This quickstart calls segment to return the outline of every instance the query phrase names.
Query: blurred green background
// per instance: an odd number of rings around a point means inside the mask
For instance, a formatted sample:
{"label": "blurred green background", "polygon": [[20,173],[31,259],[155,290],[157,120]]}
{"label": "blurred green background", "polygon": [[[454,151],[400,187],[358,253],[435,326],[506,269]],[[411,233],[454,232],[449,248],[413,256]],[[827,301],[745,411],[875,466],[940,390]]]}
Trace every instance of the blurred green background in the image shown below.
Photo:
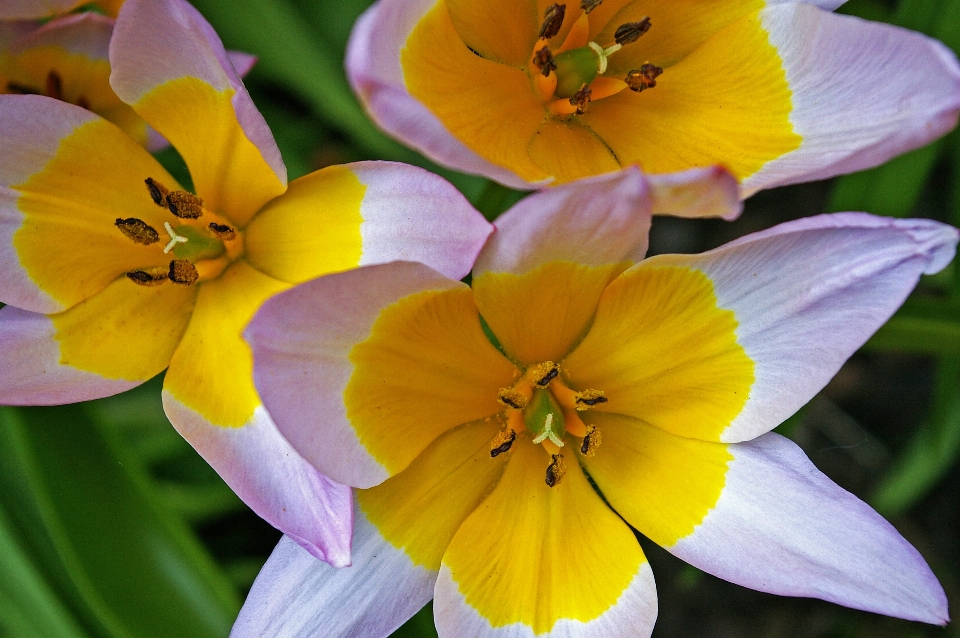
{"label": "blurred green background", "polygon": [[[160,378],[124,395],[80,405],[51,408],[0,408],[0,638],[225,638],[255,576],[280,535],[252,514],[168,424],[160,404]],[[806,408],[778,429],[804,448],[813,461],[839,484],[875,505],[921,551],[945,587],[955,615],[960,607],[960,295],[960,268],[956,263],[944,273],[926,279],[903,308]],[[229,47],[255,53],[260,59],[246,84],[276,136],[292,179],[326,165],[365,159],[392,159],[424,166],[450,179],[491,220],[522,196],[485,180],[444,171],[379,133],[350,94],[341,66],[350,28],[369,0],[194,0]],[[870,171],[833,180],[763,192],[748,201],[742,218],[735,223],[656,219],[651,242],[652,252],[698,252],[783,221],[827,211],[862,210],[884,215],[929,217],[960,225],[960,134],[955,132],[938,142]],[[746,590],[697,571],[641,538],[657,578],[661,610],[654,637],[960,637],[960,624],[940,629],[854,611],[819,601],[778,597]],[[841,11],[929,33],[960,52],[960,0],[852,0]],[[429,605],[395,634],[407,638],[436,636]],[[175,152],[167,150],[160,158],[177,174],[186,172]]]}

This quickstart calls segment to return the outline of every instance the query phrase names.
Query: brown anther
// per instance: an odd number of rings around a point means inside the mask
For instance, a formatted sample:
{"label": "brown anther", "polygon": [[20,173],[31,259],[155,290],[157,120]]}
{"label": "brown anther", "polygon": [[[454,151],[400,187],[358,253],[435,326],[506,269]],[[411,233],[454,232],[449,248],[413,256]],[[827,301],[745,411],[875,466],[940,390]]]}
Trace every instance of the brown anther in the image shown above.
{"label": "brown anther", "polygon": [[576,107],[576,114],[581,115],[585,113],[588,105],[591,100],[592,91],[585,83],[569,100],[570,104]]}
{"label": "brown anther", "polygon": [[500,431],[491,443],[491,448],[490,455],[492,459],[502,454],[508,452],[511,448],[516,438],[516,432],[511,429],[506,429]]}
{"label": "brown anther", "polygon": [[141,220],[136,218],[116,218],[115,225],[123,234],[136,243],[144,245],[149,245],[159,241],[159,235],[156,230]]}
{"label": "brown anther", "polygon": [[168,275],[170,280],[175,283],[183,285],[191,285],[197,282],[199,275],[197,269],[189,260],[183,259],[175,259],[170,262],[169,271]]}
{"label": "brown anther", "polygon": [[544,46],[534,54],[533,63],[540,71],[544,77],[548,77],[551,71],[555,71],[557,68],[554,58],[548,46]]}
{"label": "brown anther", "polygon": [[599,404],[606,403],[608,400],[603,391],[590,389],[576,393],[574,401],[578,411],[585,411]]}
{"label": "brown anther", "polygon": [[587,431],[583,439],[580,449],[581,453],[588,457],[594,456],[601,442],[601,434],[599,429],[594,425],[590,425],[586,425]]}
{"label": "brown anther", "polygon": [[601,5],[603,0],[581,0],[580,6],[583,11],[588,14],[595,9]]}
{"label": "brown anther", "polygon": [[625,81],[630,89],[636,92],[641,92],[645,90],[656,86],[656,78],[660,76],[663,72],[662,68],[646,62],[640,69],[631,71],[627,74]]}
{"label": "brown anther", "polygon": [[151,178],[147,178],[145,182],[151,197],[155,204],[162,207],[166,207],[166,197],[169,191],[164,185]]}
{"label": "brown anther", "polygon": [[551,488],[560,483],[566,472],[566,469],[562,454],[551,454],[552,460],[546,471],[545,482]]}
{"label": "brown anther", "polygon": [[198,197],[186,191],[171,191],[166,196],[166,204],[171,213],[179,218],[186,219],[195,219],[201,217],[203,213],[202,206],[202,200]]}
{"label": "brown anther", "polygon": [[50,70],[46,77],[45,88],[47,96],[59,100],[63,101],[63,85],[61,76],[54,70]]}
{"label": "brown anther", "polygon": [[559,375],[559,366],[553,362],[547,361],[536,366],[533,370],[533,377],[534,382],[538,387],[543,388],[547,387],[551,381]]}
{"label": "brown anther", "polygon": [[645,17],[639,21],[627,23],[623,24],[617,28],[614,35],[616,43],[622,46],[635,42],[652,27],[651,22],[649,17]]}
{"label": "brown anther", "polygon": [[163,283],[168,278],[168,274],[161,269],[152,269],[150,270],[137,270],[126,273],[126,276],[135,283],[145,286],[155,286]]}
{"label": "brown anther", "polygon": [[504,388],[499,391],[498,400],[501,404],[514,409],[521,410],[527,406],[528,398],[520,392],[512,388]]}
{"label": "brown anther", "polygon": [[230,241],[236,238],[236,232],[234,229],[227,225],[215,223],[211,223],[207,226],[215,236],[222,241]]}
{"label": "brown anther", "polygon": [[88,110],[90,109],[90,105],[89,101],[86,97],[81,95],[76,101],[76,105],[80,107]]}
{"label": "brown anther", "polygon": [[544,19],[539,34],[539,39],[549,39],[555,37],[559,32],[562,26],[565,15],[565,4],[559,4],[555,3],[547,8],[544,13]]}

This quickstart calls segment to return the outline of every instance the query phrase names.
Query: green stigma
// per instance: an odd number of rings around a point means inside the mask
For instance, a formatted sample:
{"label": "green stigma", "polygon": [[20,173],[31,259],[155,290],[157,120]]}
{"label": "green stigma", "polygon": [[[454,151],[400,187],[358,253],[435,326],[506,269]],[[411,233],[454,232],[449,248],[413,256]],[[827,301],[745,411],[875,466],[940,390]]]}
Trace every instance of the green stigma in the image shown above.
{"label": "green stigma", "polygon": [[584,85],[588,85],[598,76],[600,69],[600,56],[593,48],[586,46],[557,54],[553,59],[556,66],[557,84],[555,95],[560,98],[572,98]]}

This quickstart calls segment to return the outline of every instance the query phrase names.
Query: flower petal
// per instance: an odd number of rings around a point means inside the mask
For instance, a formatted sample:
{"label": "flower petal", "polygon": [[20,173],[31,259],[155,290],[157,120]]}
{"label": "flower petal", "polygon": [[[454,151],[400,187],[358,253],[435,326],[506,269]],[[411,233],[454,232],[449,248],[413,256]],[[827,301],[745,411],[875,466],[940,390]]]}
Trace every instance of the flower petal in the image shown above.
{"label": "flower petal", "polygon": [[617,173],[584,180],[574,185],[562,186],[538,192],[525,198],[496,220],[497,230],[481,252],[474,267],[474,278],[489,271],[523,274],[553,261],[565,261],[592,266],[599,266],[640,261],[645,255],[650,224],[651,199],[647,178],[635,167],[629,167]]}
{"label": "flower petal", "polygon": [[898,220],[855,213],[810,217],[743,238],[702,255],[655,257],[644,265],[670,265],[696,269],[711,279],[719,307],[734,312],[737,341],[754,364],[755,380],[744,408],[720,435],[719,440],[730,442],[749,440],[773,428],[806,403],[833,377],[843,363],[887,320],[914,287],[921,274],[940,271],[952,260],[958,239],[957,229],[927,220]]}
{"label": "flower petal", "polygon": [[[352,86],[378,124],[390,134],[436,161],[468,173],[485,175],[513,188],[530,188],[534,186],[510,170],[505,169],[482,157],[451,134],[435,115],[411,95],[404,81],[404,71],[401,65],[401,54],[412,31],[428,12],[442,10],[443,6],[435,0],[386,0],[374,4],[356,23],[347,50],[347,72]],[[478,58],[468,51],[447,19],[442,30],[443,38],[435,44],[443,49],[443,56],[433,62],[444,62],[444,70],[456,77],[457,73],[447,67],[462,64],[481,67],[480,79],[498,65]],[[537,101],[538,114],[529,114],[516,125],[524,127],[523,139],[529,142],[539,126],[543,110]],[[538,182],[544,178],[540,170],[526,158],[525,142],[522,149],[515,149],[516,158]],[[505,94],[509,102],[527,102],[526,95],[533,96],[526,79],[522,94]],[[492,132],[497,136],[505,135],[502,127],[480,130],[477,135],[482,138]],[[504,67],[504,74],[515,82],[521,79],[519,73]],[[488,107],[480,104],[469,106],[470,114]],[[453,84],[462,83],[467,76],[463,76]],[[446,85],[451,91],[455,85]]]}
{"label": "flower petal", "polygon": [[47,405],[71,403],[120,393],[138,385],[139,381],[106,378],[100,375],[60,364],[60,348],[55,338],[56,329],[48,316],[19,309],[10,305],[0,309],[0,358],[4,363],[0,370],[0,405]]}
{"label": "flower petal", "polygon": [[609,503],[636,529],[692,565],[732,582],[770,593],[820,598],[859,609],[941,624],[946,621],[946,601],[942,590],[920,555],[876,512],[821,474],[795,444],[773,433],[744,444],[720,444],[678,437],[626,417],[596,414],[604,444],[593,457],[581,459]]}
{"label": "flower petal", "polygon": [[506,457],[490,458],[491,442],[502,427],[496,420],[482,420],[455,428],[437,439],[402,472],[374,488],[356,491],[358,507],[366,518],[391,545],[402,550],[414,563],[435,573],[440,568],[441,560],[455,534],[466,519],[492,490],[503,473]]}
{"label": "flower petal", "polygon": [[512,383],[516,371],[484,337],[469,290],[458,282],[446,278],[421,264],[398,262],[322,277],[268,300],[245,333],[254,353],[256,383],[264,402],[283,434],[310,462],[337,481],[356,487],[371,487],[402,470],[439,435],[450,428],[500,412],[498,390]]}
{"label": "flower petal", "polygon": [[513,444],[504,476],[490,495],[461,526],[444,557],[435,593],[435,613],[439,635],[445,638],[460,636],[531,636],[544,634],[592,637],[621,634],[626,626],[634,636],[649,636],[656,617],[656,591],[651,571],[633,533],[598,496],[571,455],[565,477],[551,489],[543,479],[551,457],[524,434]]}
{"label": "flower petal", "polygon": [[[719,501],[692,534],[667,549],[696,567],[737,584],[777,594],[820,598],[850,607],[897,617],[943,625],[948,621],[947,600],[941,586],[918,552],[887,522],[870,507],[820,473],[795,444],[773,432],[748,443],[727,446],[733,456]],[[678,472],[674,481],[688,479]]]}
{"label": "flower petal", "polygon": [[169,261],[156,246],[142,246],[125,237],[113,224],[117,218],[137,217],[158,230],[170,216],[152,202],[143,180],[150,176],[172,186],[177,183],[148,153],[113,125],[84,109],[48,98],[37,96],[0,95],[0,267],[3,273],[0,301],[32,311],[47,313],[62,311],[93,295],[130,270],[165,265]]}
{"label": "flower petal", "polygon": [[595,407],[600,411],[627,415],[678,435],[715,440],[742,410],[752,388],[755,364],[738,341],[736,314],[719,304],[711,278],[696,269],[665,263],[654,257],[623,273],[604,290],[588,333],[576,349],[561,364],[566,379],[579,389],[593,388],[605,391],[608,401]]}
{"label": "flower petal", "polygon": [[521,201],[498,219],[496,232],[481,252],[474,269],[473,289],[477,307],[506,352],[517,362],[530,364],[562,358],[582,335],[593,314],[600,295],[610,280],[644,255],[649,231],[651,202],[647,181],[637,168],[628,168],[620,172],[538,192]]}
{"label": "flower petal", "polygon": [[[588,111],[578,119],[608,145],[622,164],[637,163],[648,173],[666,173],[721,163],[741,180],[757,172],[768,162],[801,146],[802,138],[793,130],[791,89],[780,57],[754,11],[718,32],[675,64],[668,67],[658,79],[655,88],[641,93],[625,91],[590,104]],[[628,65],[622,73],[639,67]]]}
{"label": "flower petal", "polygon": [[934,140],[955,127],[960,106],[960,68],[953,53],[938,41],[896,27],[826,12],[804,3],[791,3],[769,8],[760,14],[762,23],[782,59],[793,96],[791,119],[796,133],[804,139],[799,148],[771,162],[743,182],[744,194],[788,183],[817,180],[878,165],[896,155]]}
{"label": "flower petal", "polygon": [[223,427],[215,424],[165,391],[163,395],[164,410],[173,425],[253,511],[294,540],[312,555],[337,567],[350,564],[350,541],[352,530],[352,500],[349,488],[331,481],[305,461],[281,435],[263,407],[257,407],[249,421],[241,427]]}
{"label": "flower petal", "polygon": [[721,166],[701,168],[674,173],[656,174],[647,176],[651,191],[654,215],[670,215],[688,218],[713,217],[720,217],[726,220],[736,219],[741,213],[743,208],[736,178]]}
{"label": "flower petal", "polygon": [[160,373],[167,365],[187,325],[195,291],[171,285],[144,287],[122,277],[97,294],[65,312],[50,316],[39,315],[8,306],[0,310],[0,352],[3,362],[0,404],[56,404],[86,400],[112,395],[135,386]]}
{"label": "flower petal", "polygon": [[469,48],[485,58],[517,67],[523,67],[529,63],[542,19],[536,2],[529,0],[490,0],[480,3],[470,0],[443,0],[457,33]]}
{"label": "flower petal", "polygon": [[274,277],[292,283],[299,283],[318,276],[363,265],[399,260],[420,262],[453,279],[460,279],[468,273],[478,252],[493,229],[453,186],[441,178],[421,169],[389,162],[362,162],[341,166],[329,167],[294,181],[285,194],[269,203],[251,222],[246,231],[246,252],[252,264]]}
{"label": "flower petal", "polygon": [[353,638],[358,636],[387,637],[430,600],[436,573],[413,564],[403,551],[396,549],[379,534],[358,509],[354,527],[352,566],[337,569],[316,559],[289,538],[282,539],[257,577],[230,635],[234,638],[297,638],[322,635],[326,638]]}
{"label": "flower petal", "polygon": [[246,426],[261,404],[252,379],[253,362],[250,350],[242,338],[242,331],[265,299],[290,286],[258,271],[243,261],[238,261],[225,270],[219,278],[201,283],[195,309],[182,340],[174,355],[164,381],[165,392],[215,425],[228,428]]}
{"label": "flower petal", "polygon": [[112,68],[111,84],[117,94],[176,147],[188,165],[198,194],[208,207],[229,217],[241,227],[269,200],[283,193],[286,187],[286,171],[271,132],[250,98],[214,30],[195,9],[182,0],[126,0],[117,20],[110,50]]}

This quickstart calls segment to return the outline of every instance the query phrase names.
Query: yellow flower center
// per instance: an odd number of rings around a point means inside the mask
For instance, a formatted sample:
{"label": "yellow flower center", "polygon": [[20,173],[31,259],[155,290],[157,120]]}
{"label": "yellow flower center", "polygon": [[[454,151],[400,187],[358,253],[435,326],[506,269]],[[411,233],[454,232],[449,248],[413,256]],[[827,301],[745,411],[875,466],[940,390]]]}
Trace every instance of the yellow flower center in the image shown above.
{"label": "yellow flower center", "polygon": [[170,221],[164,222],[163,229],[168,241],[162,242],[160,232],[142,220],[135,218],[117,218],[115,222],[117,229],[133,242],[144,245],[157,244],[158,249],[172,257],[168,267],[139,269],[128,272],[127,277],[135,283],[147,286],[160,285],[167,281],[181,285],[190,285],[218,277],[228,265],[238,258],[243,252],[242,234],[215,213],[204,208],[202,199],[186,191],[171,191],[151,177],[145,180],[149,195],[157,205],[168,210],[173,216]]}
{"label": "yellow flower center", "polygon": [[566,5],[554,4],[546,9],[538,40],[532,55],[531,78],[536,91],[550,112],[558,116],[583,115],[591,102],[612,96],[628,88],[638,93],[656,86],[656,78],[663,72],[662,68],[646,63],[628,73],[623,80],[605,77],[609,58],[622,48],[636,41],[652,27],[649,17],[633,22],[624,23],[616,29],[613,42],[602,44],[587,40],[590,30],[589,13],[601,4],[603,0],[585,0],[580,3],[584,12],[572,27],[561,45],[555,52],[550,49],[547,41],[559,33],[563,23]]}
{"label": "yellow flower center", "polygon": [[565,472],[564,455],[560,452],[565,445],[563,438],[565,434],[581,439],[580,452],[587,456],[593,456],[600,444],[600,432],[595,425],[585,423],[579,414],[607,401],[604,391],[592,389],[580,391],[573,390],[561,379],[559,366],[548,360],[528,368],[520,379],[510,387],[500,389],[497,400],[506,409],[500,414],[505,426],[491,442],[491,458],[510,451],[519,433],[526,431],[532,438],[532,443],[543,446],[550,458],[545,477],[546,484],[552,487],[561,481]]}

